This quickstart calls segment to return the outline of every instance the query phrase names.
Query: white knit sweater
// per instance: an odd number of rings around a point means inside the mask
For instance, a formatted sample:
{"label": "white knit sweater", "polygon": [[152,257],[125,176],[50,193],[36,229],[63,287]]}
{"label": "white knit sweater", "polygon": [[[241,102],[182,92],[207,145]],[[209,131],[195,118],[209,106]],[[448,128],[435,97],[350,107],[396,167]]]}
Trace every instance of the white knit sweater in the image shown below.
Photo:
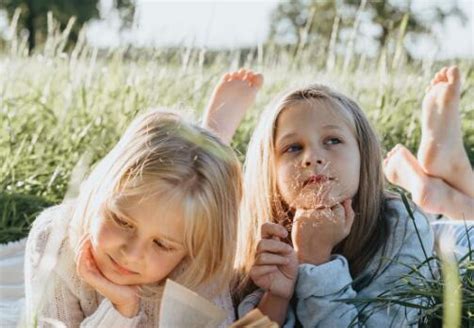
{"label": "white knit sweater", "polygon": [[[70,209],[67,205],[61,205],[46,210],[36,219],[28,237],[25,256],[25,276],[26,310],[28,326],[36,323],[41,327],[53,326],[60,327],[157,327],[159,322],[159,302],[143,299],[141,301],[139,314],[135,317],[129,318],[122,316],[109,301],[80,279],[76,272],[75,255],[66,236],[68,223],[71,218]],[[226,327],[234,320],[234,310],[229,292],[226,293],[212,300],[216,305],[227,313],[227,319],[221,326]]]}

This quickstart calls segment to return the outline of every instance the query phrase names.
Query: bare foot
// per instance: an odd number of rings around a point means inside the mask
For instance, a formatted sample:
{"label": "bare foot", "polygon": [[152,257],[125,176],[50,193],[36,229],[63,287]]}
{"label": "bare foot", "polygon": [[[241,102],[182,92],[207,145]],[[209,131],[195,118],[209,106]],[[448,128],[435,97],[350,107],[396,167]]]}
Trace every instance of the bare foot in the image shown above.
{"label": "bare foot", "polygon": [[421,204],[425,205],[424,202],[422,190],[427,183],[428,177],[418,163],[416,159],[407,148],[402,145],[398,144],[387,154],[387,156],[384,160],[383,167],[384,173],[389,182],[395,185],[399,186],[408,191],[412,194],[412,200],[426,211],[430,213],[437,213],[438,209],[424,208]]}
{"label": "bare foot", "polygon": [[456,66],[442,68],[432,80],[422,104],[422,136],[417,157],[422,168],[428,175],[438,177],[444,180],[453,187],[474,198],[474,175],[463,145],[459,108],[461,80],[459,71]]}
{"label": "bare foot", "polygon": [[225,74],[214,90],[208,106],[205,113],[204,118],[203,125],[215,132],[222,138],[224,142],[229,143],[237,128],[244,116],[246,112],[254,103],[257,93],[263,85],[263,74],[257,74],[250,70],[241,69],[238,71]]}
{"label": "bare foot", "polygon": [[461,219],[474,220],[473,214],[474,206],[474,198],[469,197],[451,187],[440,178],[428,176],[421,167],[414,156],[408,149],[401,145],[396,145],[388,154],[384,161],[384,173],[386,177],[391,183],[401,187],[410,192],[412,196],[412,200],[426,212],[434,214],[442,214],[450,218],[457,219]]}

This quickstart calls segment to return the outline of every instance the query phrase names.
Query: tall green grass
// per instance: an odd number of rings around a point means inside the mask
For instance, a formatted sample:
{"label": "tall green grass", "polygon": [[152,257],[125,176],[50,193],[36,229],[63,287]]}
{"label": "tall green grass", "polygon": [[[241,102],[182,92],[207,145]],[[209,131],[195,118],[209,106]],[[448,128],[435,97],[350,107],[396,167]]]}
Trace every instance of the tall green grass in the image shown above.
{"label": "tall green grass", "polygon": [[[401,142],[415,152],[420,139],[420,107],[425,88],[436,70],[446,63],[424,60],[409,62],[401,46],[404,30],[393,36],[393,42],[374,59],[351,51],[338,51],[335,42],[338,34],[337,23],[328,44],[312,44],[302,43],[293,47],[282,47],[272,44],[261,45],[251,49],[214,51],[183,47],[171,49],[143,49],[121,48],[106,50],[98,50],[88,46],[83,32],[74,48],[65,50],[67,31],[60,31],[51,16],[47,42],[32,54],[28,54],[25,39],[13,33],[11,39],[0,46],[0,192],[7,197],[14,195],[36,197],[43,204],[59,203],[66,193],[72,170],[83,154],[89,154],[93,163],[106,154],[136,114],[150,107],[175,107],[199,117],[205,107],[213,87],[223,73],[243,66],[262,72],[265,76],[265,85],[234,139],[233,145],[243,159],[246,146],[260,112],[279,93],[290,87],[316,81],[330,84],[355,98],[361,105],[378,131],[385,150]],[[471,162],[474,162],[474,96],[471,90],[474,83],[474,63],[470,61],[452,61],[460,66],[465,79],[461,105],[465,143]],[[7,220],[14,222],[22,222],[27,209],[18,208]],[[3,241],[19,238],[18,234],[10,234]],[[0,224],[0,234],[6,235],[5,224]],[[15,18],[12,23],[12,30],[16,31]]]}

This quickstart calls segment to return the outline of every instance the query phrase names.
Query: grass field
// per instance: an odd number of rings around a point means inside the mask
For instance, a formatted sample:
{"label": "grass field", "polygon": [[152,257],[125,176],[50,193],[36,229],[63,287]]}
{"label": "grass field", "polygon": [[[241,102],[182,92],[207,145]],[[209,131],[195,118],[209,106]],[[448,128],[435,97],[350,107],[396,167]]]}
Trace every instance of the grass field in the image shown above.
{"label": "grass field", "polygon": [[18,239],[26,233],[30,222],[39,209],[61,201],[66,194],[73,170],[77,163],[92,165],[110,149],[136,114],[150,107],[165,107],[188,111],[198,119],[207,102],[213,87],[224,72],[242,67],[252,68],[265,74],[265,84],[254,106],[241,126],[232,144],[243,159],[248,141],[260,111],[279,93],[290,87],[316,81],[328,84],[355,98],[361,105],[378,131],[386,152],[397,143],[403,143],[415,152],[420,138],[419,113],[425,88],[435,71],[445,64],[459,64],[464,76],[461,110],[465,146],[470,159],[474,164],[474,61],[435,62],[426,60],[408,61],[405,56],[399,56],[400,49],[383,49],[377,59],[343,53],[331,53],[322,45],[309,45],[283,49],[269,45],[243,51],[208,51],[188,48],[144,50],[116,49],[105,51],[94,50],[81,42],[68,52],[63,52],[65,36],[57,33],[49,37],[45,45],[31,56],[25,55],[25,42],[15,39],[2,44],[0,51],[0,197],[0,242]]}
{"label": "grass field", "polygon": [[[67,36],[52,29],[53,33],[41,48],[31,55],[26,55],[24,39],[14,39],[0,44],[0,243],[17,240],[25,236],[37,213],[49,205],[59,203],[65,197],[74,196],[84,173],[116,143],[130,121],[136,114],[151,107],[177,108],[199,119],[215,84],[223,73],[243,67],[262,72],[265,76],[265,83],[256,103],[237,132],[233,145],[242,160],[245,156],[246,146],[261,111],[281,92],[291,87],[312,82],[322,82],[339,89],[357,100],[377,129],[385,152],[398,143],[402,143],[415,152],[420,139],[419,114],[425,88],[435,72],[446,64],[458,64],[464,79],[461,103],[464,143],[472,165],[474,157],[474,60],[439,62],[428,60],[408,60],[397,40],[375,58],[353,55],[351,49],[339,53],[324,45],[314,44],[298,45],[292,48],[280,48],[270,45],[243,50],[225,51],[208,51],[201,49],[178,48],[174,49],[116,49],[99,51],[91,48],[81,41],[70,51],[63,52]],[[442,294],[445,287],[445,279],[433,281],[426,279],[421,291],[414,288],[407,297],[422,295],[427,301],[429,318],[422,326],[431,327],[440,325],[443,308]],[[462,310],[464,322],[471,325],[474,294],[472,249],[468,261],[456,266],[462,268],[463,304],[456,303]],[[430,258],[427,262],[441,263],[438,258]]]}

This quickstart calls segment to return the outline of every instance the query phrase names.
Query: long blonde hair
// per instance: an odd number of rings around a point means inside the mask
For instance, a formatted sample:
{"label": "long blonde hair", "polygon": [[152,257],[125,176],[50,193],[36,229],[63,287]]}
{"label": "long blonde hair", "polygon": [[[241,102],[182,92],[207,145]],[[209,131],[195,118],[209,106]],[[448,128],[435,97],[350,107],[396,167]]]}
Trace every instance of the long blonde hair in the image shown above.
{"label": "long blonde hair", "polygon": [[217,292],[229,285],[232,279],[237,233],[238,208],[242,193],[240,163],[231,148],[225,145],[207,131],[187,122],[179,115],[173,112],[160,110],[152,110],[136,118],[131,124],[117,145],[99,162],[83,185],[75,205],[69,232],[70,243],[74,247],[78,243],[80,236],[89,231],[91,224],[100,214],[100,208],[114,197],[120,196],[143,195],[166,193],[174,196],[178,194],[185,213],[184,245],[187,252],[185,270],[181,264],[171,274],[175,280],[194,290],[211,281]]}
{"label": "long blonde hair", "polygon": [[286,210],[277,187],[275,164],[275,135],[277,119],[282,111],[303,101],[311,103],[313,108],[322,102],[326,103],[335,113],[340,114],[342,119],[349,119],[359,147],[361,161],[359,187],[353,201],[353,207],[356,214],[350,235],[338,245],[335,251],[345,256],[350,264],[351,273],[355,276],[363,270],[374,255],[384,243],[388,228],[383,216],[385,199],[384,190],[384,179],[381,165],[382,161],[381,147],[377,137],[360,107],[351,99],[325,86],[315,84],[307,87],[294,90],[284,95],[263,112],[250,141],[244,166],[244,196],[240,213],[239,230],[236,265],[241,274],[241,290],[247,288],[249,283],[248,273],[254,261],[257,244],[260,238],[259,229],[264,222],[280,222],[280,217]]}

